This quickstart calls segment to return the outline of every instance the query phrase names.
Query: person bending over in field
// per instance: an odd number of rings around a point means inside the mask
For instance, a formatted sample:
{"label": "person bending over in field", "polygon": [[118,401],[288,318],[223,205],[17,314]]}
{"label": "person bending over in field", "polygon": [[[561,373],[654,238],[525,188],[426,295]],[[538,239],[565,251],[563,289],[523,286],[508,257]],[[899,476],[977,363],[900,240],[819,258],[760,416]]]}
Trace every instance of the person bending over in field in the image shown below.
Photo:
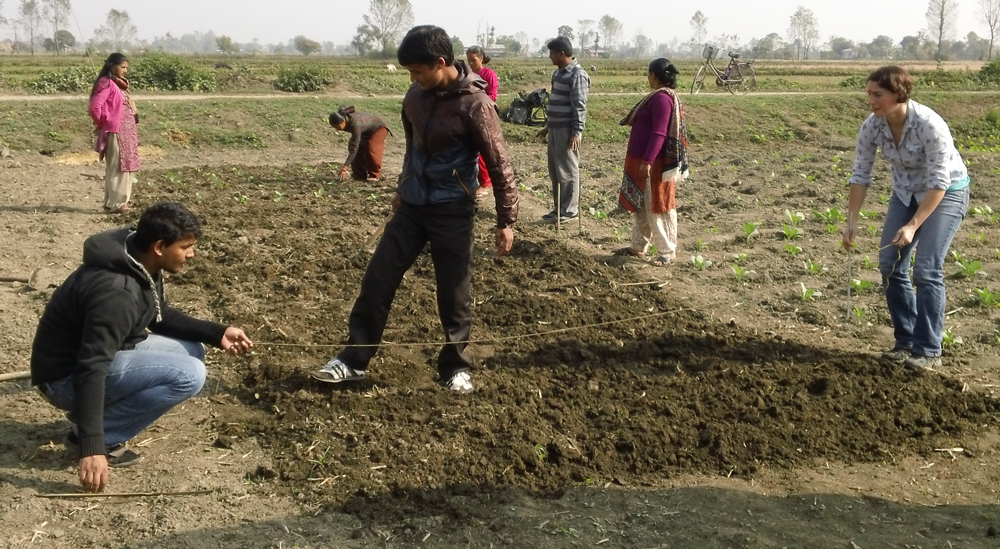
{"label": "person bending over in field", "polygon": [[368,365],[382,337],[394,295],[404,275],[429,240],[435,270],[438,307],[446,342],[437,360],[441,383],[454,392],[466,393],[473,390],[470,373],[471,362],[464,352],[471,332],[471,298],[470,289],[476,201],[478,157],[481,153],[493,182],[497,217],[495,237],[496,254],[503,256],[510,250],[513,240],[512,226],[518,217],[518,192],[501,130],[498,109],[484,91],[484,83],[463,61],[454,62],[451,38],[442,28],[427,25],[412,28],[399,44],[398,61],[409,71],[412,83],[403,100],[402,119],[406,140],[403,171],[391,203],[393,214],[364,274],[360,292],[349,317],[349,336],[347,348],[312,375],[320,381],[333,383],[365,379]]}
{"label": "person bending over in field", "polygon": [[[941,365],[945,304],[944,263],[948,249],[967,212],[970,195],[970,179],[946,122],[930,108],[909,99],[913,84],[912,77],[901,67],[885,66],[871,72],[867,84],[868,103],[873,113],[862,124],[857,141],[857,154],[850,182],[848,222],[843,235],[844,248],[851,251],[856,237],[859,213],[872,179],[872,170],[877,149],[892,166],[893,186],[880,242],[879,269],[895,336],[894,347],[882,356],[916,370],[930,370]],[[909,272],[915,248],[912,284]]]}
{"label": "person bending over in field", "polygon": [[31,362],[32,383],[53,406],[66,411],[73,427],[64,440],[68,449],[78,454],[80,483],[89,491],[103,492],[109,478],[109,467],[126,467],[138,463],[143,458],[125,447],[125,443],[178,404],[197,394],[205,381],[205,342],[237,355],[254,346],[241,329],[195,319],[167,305],[163,293],[163,272],[179,273],[187,260],[194,256],[194,245],[202,233],[198,219],[180,203],[160,202],[143,211],[136,228],[125,227],[102,232],[88,238],[84,243],[83,262],[54,292],[41,317],[33,344]]}
{"label": "person bending over in field", "polygon": [[335,130],[351,132],[351,138],[348,144],[348,157],[344,162],[339,175],[340,182],[346,180],[348,176],[348,167],[350,167],[353,179],[363,181],[375,181],[381,178],[381,172],[385,139],[390,133],[386,121],[380,116],[373,114],[355,111],[354,106],[340,108],[329,116],[329,123]]}

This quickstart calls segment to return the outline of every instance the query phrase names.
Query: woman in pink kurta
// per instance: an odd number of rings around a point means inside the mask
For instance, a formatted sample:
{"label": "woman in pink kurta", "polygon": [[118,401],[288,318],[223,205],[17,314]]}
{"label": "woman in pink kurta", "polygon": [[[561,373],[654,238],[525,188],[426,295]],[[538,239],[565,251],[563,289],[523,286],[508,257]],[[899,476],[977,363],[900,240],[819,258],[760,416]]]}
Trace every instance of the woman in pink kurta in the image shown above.
{"label": "woman in pink kurta", "polygon": [[[496,73],[485,65],[489,63],[490,58],[481,46],[476,45],[468,48],[466,54],[469,67],[472,71],[479,75],[486,83],[485,92],[495,103],[498,95],[499,83]],[[480,155],[478,177],[479,187],[476,192],[477,199],[487,196],[492,188],[492,184],[483,159]]]}
{"label": "woman in pink kurta", "polygon": [[133,175],[141,166],[138,150],[138,137],[137,133],[138,113],[128,91],[129,84],[126,78],[129,62],[122,53],[112,53],[105,62],[93,86],[88,110],[94,123],[97,136],[95,150],[106,164],[104,210],[117,213],[127,210],[130,197]]}

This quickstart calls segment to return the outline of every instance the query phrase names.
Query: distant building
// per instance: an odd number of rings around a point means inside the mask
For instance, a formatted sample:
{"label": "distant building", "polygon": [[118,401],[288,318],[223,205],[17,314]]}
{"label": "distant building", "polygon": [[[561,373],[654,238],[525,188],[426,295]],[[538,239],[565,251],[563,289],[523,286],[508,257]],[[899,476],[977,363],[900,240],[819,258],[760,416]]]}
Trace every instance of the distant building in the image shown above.
{"label": "distant building", "polygon": [[487,55],[492,58],[495,57],[506,57],[508,53],[506,46],[499,44],[495,44],[484,48]]}
{"label": "distant building", "polygon": [[605,58],[610,57],[610,51],[604,48],[590,46],[586,46],[582,48],[580,53],[580,57],[587,57],[596,58],[594,57]]}
{"label": "distant building", "polygon": [[857,55],[856,49],[851,48],[847,48],[840,51],[840,59],[855,59]]}
{"label": "distant building", "polygon": [[9,40],[0,41],[0,53],[9,54],[13,52],[13,43]]}

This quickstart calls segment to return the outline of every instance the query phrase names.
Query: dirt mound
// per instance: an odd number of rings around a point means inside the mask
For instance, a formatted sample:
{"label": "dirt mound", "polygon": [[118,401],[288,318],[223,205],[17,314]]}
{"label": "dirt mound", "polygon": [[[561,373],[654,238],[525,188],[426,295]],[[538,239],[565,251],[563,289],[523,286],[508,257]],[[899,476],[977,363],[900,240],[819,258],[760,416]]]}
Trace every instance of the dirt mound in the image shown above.
{"label": "dirt mound", "polygon": [[476,392],[470,396],[453,396],[436,384],[435,359],[440,337],[430,256],[423,253],[397,293],[385,339],[365,384],[339,387],[312,382],[307,374],[333,356],[346,336],[346,320],[368,259],[362,243],[386,213],[385,189],[379,183],[336,182],[332,166],[306,166],[294,169],[235,167],[145,173],[155,192],[189,204],[206,222],[206,233],[191,269],[171,280],[169,291],[202,292],[216,317],[251,329],[260,351],[224,380],[241,404],[230,406],[216,421],[221,443],[253,435],[277,455],[272,467],[247,471],[249,480],[276,478],[302,498],[340,506],[358,514],[392,515],[395,503],[456,516],[466,512],[459,503],[483,487],[516,487],[538,494],[556,493],[570,485],[609,484],[651,486],[681,470],[750,476],[762,468],[783,468],[819,460],[882,461],[904,454],[929,454],[944,444],[975,449],[974,435],[1000,412],[996,402],[942,376],[916,374],[866,355],[831,352],[710,320],[675,303],[668,291],[638,275],[628,260],[586,257],[553,237],[551,227],[522,222],[510,257],[492,258],[492,214],[480,213],[474,275],[475,324],[470,352],[480,366],[475,374]]}

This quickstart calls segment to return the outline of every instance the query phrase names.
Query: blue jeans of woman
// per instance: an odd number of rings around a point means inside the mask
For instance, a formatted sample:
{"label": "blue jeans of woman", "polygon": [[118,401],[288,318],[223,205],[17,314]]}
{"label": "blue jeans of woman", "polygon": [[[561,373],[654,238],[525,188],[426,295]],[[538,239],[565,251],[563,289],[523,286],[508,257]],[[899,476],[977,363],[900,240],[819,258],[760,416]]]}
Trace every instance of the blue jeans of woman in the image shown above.
{"label": "blue jeans of woman", "polygon": [[[937,357],[941,355],[946,299],[944,280],[944,265],[948,249],[967,212],[970,192],[969,187],[946,193],[940,203],[915,233],[913,240],[909,245],[899,248],[891,244],[897,232],[912,219],[919,206],[915,198],[905,205],[894,192],[890,199],[880,243],[879,264],[883,288],[894,329],[895,343],[894,348],[911,350],[915,356]],[[911,259],[914,254],[912,283],[909,274]]]}
{"label": "blue jeans of woman", "polygon": [[[146,340],[136,345],[135,349],[117,352],[109,367],[106,378],[103,421],[104,426],[105,444],[109,447],[128,441],[178,404],[197,394],[203,386],[206,376],[204,363],[205,347],[200,343],[172,339],[151,333]],[[70,411],[75,398],[72,375],[48,384],[47,397],[56,408]]]}

